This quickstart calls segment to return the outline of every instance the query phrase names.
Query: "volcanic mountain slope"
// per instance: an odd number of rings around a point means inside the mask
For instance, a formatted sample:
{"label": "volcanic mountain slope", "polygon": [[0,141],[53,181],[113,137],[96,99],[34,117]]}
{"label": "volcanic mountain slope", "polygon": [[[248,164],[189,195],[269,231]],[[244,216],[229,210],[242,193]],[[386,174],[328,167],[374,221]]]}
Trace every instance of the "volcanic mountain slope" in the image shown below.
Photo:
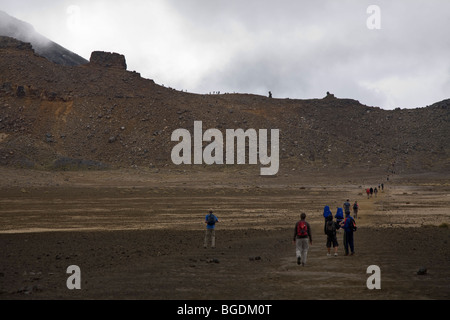
{"label": "volcanic mountain slope", "polygon": [[[66,168],[83,166],[104,167],[142,166],[153,167],[172,165],[171,152],[176,143],[171,141],[171,134],[175,129],[186,128],[192,133],[194,121],[203,121],[203,130],[216,127],[225,134],[225,129],[280,129],[280,171],[307,168],[390,168],[394,163],[396,170],[449,170],[449,115],[450,99],[425,108],[389,111],[363,105],[352,99],[338,99],[329,93],[325,98],[305,100],[277,99],[248,94],[201,95],[182,92],[155,84],[152,80],[142,78],[139,73],[127,71],[125,58],[118,54],[93,52],[90,63],[78,66],[65,66],[56,64],[34,53],[30,45],[4,36],[0,41],[0,164],[38,168]],[[182,169],[190,168],[185,164]],[[239,166],[243,169],[250,166]]]}
{"label": "volcanic mountain slope", "polygon": [[58,64],[73,66],[87,63],[88,61],[76,54],[68,50],[38,33],[33,26],[25,22],[15,18],[0,10],[0,36],[5,36],[14,38],[26,42],[31,43],[36,53]]}

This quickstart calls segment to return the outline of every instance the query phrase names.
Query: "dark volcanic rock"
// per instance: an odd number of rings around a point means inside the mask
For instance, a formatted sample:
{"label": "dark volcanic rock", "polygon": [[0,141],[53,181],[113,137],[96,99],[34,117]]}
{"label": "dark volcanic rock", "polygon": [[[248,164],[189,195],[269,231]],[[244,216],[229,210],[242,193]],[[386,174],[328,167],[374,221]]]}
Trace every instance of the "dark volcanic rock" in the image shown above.
{"label": "dark volcanic rock", "polygon": [[111,53],[99,51],[94,51],[91,55],[90,60],[90,64],[93,65],[104,67],[112,67],[116,68],[125,69],[126,71],[127,66],[125,58],[125,56],[117,53]]}
{"label": "dark volcanic rock", "polygon": [[[328,94],[324,99],[277,99],[249,94],[228,94],[206,95],[186,93],[155,84],[152,80],[142,78],[138,73],[127,71],[125,57],[116,53],[94,52],[88,65],[71,67],[55,64],[33,53],[27,44],[5,40],[3,48],[0,37],[0,146],[0,165],[28,166],[34,163],[43,168],[102,168],[96,162],[113,167],[134,166],[171,166],[171,151],[175,144],[171,139],[171,133],[180,127],[192,131],[195,120],[202,121],[204,129],[216,128],[223,132],[227,129],[265,129],[276,128],[280,130],[280,167],[285,173],[308,168],[321,169],[379,169],[387,173],[432,170],[448,172],[450,148],[450,114],[449,110],[450,100],[444,100],[426,108],[387,110],[366,106],[355,100],[338,98]],[[96,163],[88,163],[68,159],[90,159]],[[253,170],[254,166],[245,169]]]}
{"label": "dark volcanic rock", "polygon": [[10,37],[0,36],[0,48],[4,49],[9,48],[14,49],[34,51],[31,44],[26,42],[23,42],[16,39]]}

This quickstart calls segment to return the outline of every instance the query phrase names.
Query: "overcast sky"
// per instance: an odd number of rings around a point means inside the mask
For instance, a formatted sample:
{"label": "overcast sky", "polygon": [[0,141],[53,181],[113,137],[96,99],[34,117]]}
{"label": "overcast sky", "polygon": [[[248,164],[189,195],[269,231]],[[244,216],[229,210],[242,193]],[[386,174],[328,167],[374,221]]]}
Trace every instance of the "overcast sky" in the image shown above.
{"label": "overcast sky", "polygon": [[[129,71],[136,71],[160,84],[177,89],[196,93],[225,92],[251,93],[265,95],[271,90],[274,98],[308,99],[325,97],[327,90],[340,98],[353,98],[366,105],[380,107],[385,109],[423,107],[450,97],[450,0],[387,0],[383,1],[349,0],[279,0],[275,1],[261,0],[125,0],[72,0],[68,1],[0,0],[0,9],[17,18],[33,25],[38,32],[88,60],[92,51],[99,50],[125,54]],[[368,10],[370,5],[377,5],[380,11]]]}

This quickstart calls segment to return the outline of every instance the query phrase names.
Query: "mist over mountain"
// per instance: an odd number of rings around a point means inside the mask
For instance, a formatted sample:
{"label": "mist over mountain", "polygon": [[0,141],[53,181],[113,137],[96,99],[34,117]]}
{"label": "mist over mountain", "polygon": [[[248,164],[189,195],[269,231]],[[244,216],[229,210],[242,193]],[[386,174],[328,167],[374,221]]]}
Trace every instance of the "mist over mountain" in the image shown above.
{"label": "mist over mountain", "polygon": [[15,18],[0,10],[0,36],[5,36],[14,38],[24,42],[27,42],[31,44],[36,53],[55,63],[68,66],[73,66],[87,63],[88,61],[80,56],[68,50],[40,34],[35,30],[33,26],[28,23]]}

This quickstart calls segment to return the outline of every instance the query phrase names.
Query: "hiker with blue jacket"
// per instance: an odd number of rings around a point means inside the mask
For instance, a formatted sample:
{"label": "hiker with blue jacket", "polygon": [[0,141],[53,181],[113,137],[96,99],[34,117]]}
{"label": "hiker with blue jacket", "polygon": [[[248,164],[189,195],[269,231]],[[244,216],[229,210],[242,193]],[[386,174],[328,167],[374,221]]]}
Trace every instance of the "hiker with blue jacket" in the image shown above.
{"label": "hiker with blue jacket", "polygon": [[215,248],[215,224],[219,221],[217,217],[213,214],[213,210],[211,208],[208,213],[205,217],[206,230],[204,240],[204,248],[207,248],[208,238],[212,239],[211,240],[211,248]]}
{"label": "hiker with blue jacket", "polygon": [[344,238],[343,238],[345,254],[347,257],[349,254],[349,248],[350,250],[350,255],[354,255],[354,231],[356,231],[356,224],[355,220],[351,216],[349,212],[345,217],[344,221],[341,224],[342,227],[344,231]]}

